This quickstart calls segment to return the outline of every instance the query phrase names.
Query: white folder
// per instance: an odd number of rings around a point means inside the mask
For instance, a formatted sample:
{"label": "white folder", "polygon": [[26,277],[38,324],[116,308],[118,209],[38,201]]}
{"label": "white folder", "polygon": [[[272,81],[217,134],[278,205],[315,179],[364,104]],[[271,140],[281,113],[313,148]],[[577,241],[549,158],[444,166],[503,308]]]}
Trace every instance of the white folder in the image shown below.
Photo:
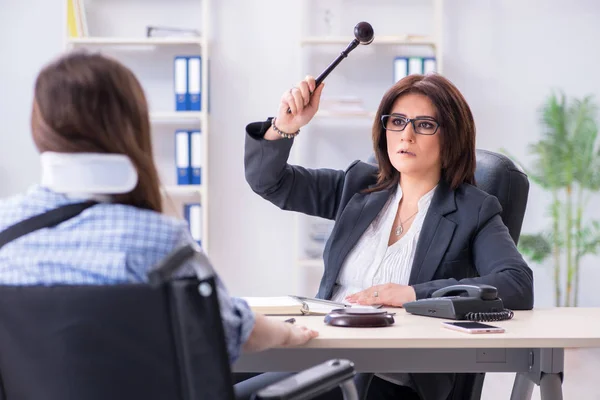
{"label": "white folder", "polygon": [[191,145],[190,153],[191,167],[192,172],[191,177],[191,184],[198,184],[198,185],[202,183],[202,140],[201,131],[197,130],[198,131],[191,131],[190,133],[191,137],[190,141]]}
{"label": "white folder", "polygon": [[423,61],[421,57],[411,57],[409,58],[408,67],[408,71],[409,75],[414,74],[422,74],[423,72]]}
{"label": "white folder", "polygon": [[191,204],[189,207],[189,219],[190,231],[193,239],[199,244],[201,244],[202,238],[202,227],[203,223],[202,218],[202,208],[200,204]]}
{"label": "white folder", "polygon": [[397,57],[394,61],[394,83],[398,82],[400,80],[408,75],[408,59],[405,57]]}

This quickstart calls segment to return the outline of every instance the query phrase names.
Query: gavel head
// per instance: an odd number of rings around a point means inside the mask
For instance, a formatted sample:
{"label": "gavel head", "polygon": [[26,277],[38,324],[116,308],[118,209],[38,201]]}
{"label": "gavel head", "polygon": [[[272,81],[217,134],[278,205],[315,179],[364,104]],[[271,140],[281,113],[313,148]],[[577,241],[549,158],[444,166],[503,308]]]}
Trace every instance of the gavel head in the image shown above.
{"label": "gavel head", "polygon": [[373,41],[374,37],[374,31],[371,25],[367,22],[362,21],[364,22],[360,22],[355,26],[354,31],[355,38],[359,41],[360,44],[365,45],[369,44]]}

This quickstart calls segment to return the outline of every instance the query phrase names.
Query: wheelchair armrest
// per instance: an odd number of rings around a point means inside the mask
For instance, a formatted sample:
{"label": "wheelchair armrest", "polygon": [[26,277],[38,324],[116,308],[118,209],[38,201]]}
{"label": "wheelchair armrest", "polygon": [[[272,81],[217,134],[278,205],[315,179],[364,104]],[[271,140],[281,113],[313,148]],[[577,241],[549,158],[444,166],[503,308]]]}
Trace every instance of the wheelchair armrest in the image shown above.
{"label": "wheelchair armrest", "polygon": [[350,361],[342,359],[333,359],[305,370],[271,385],[259,391],[254,398],[257,400],[291,400],[310,399],[335,388],[341,385],[346,399],[357,399],[356,389],[352,379],[355,374],[354,364]]}

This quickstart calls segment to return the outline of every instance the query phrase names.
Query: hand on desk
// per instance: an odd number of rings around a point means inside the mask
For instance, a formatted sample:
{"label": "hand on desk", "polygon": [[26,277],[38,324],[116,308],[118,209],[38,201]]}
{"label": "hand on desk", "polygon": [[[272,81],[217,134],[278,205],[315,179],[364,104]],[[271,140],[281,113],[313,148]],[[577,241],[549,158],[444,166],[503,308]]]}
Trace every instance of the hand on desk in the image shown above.
{"label": "hand on desk", "polygon": [[302,345],[306,343],[312,339],[318,336],[318,332],[310,329],[304,326],[297,326],[290,323],[285,323],[289,328],[289,333],[286,339],[283,344],[284,347],[292,347]]}
{"label": "hand on desk", "polygon": [[402,307],[404,303],[416,300],[416,294],[414,290],[411,286],[389,283],[387,284],[373,286],[365,290],[346,297],[346,301],[350,303],[356,303],[362,305],[370,305],[379,304],[386,306]]}

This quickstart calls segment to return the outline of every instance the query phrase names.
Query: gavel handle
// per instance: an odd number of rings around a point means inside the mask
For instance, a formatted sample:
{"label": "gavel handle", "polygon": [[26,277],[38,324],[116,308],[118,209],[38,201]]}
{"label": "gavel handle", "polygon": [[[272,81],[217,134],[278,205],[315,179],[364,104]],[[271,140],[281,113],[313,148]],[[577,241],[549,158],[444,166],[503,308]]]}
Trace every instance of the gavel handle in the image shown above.
{"label": "gavel handle", "polygon": [[[359,42],[357,39],[353,39],[349,44],[345,50],[341,52],[335,60],[316,78],[315,83],[315,90],[319,86],[326,77],[340,64],[343,59],[347,57],[350,52],[358,46]],[[287,114],[291,114],[291,110],[289,107],[287,110]]]}

